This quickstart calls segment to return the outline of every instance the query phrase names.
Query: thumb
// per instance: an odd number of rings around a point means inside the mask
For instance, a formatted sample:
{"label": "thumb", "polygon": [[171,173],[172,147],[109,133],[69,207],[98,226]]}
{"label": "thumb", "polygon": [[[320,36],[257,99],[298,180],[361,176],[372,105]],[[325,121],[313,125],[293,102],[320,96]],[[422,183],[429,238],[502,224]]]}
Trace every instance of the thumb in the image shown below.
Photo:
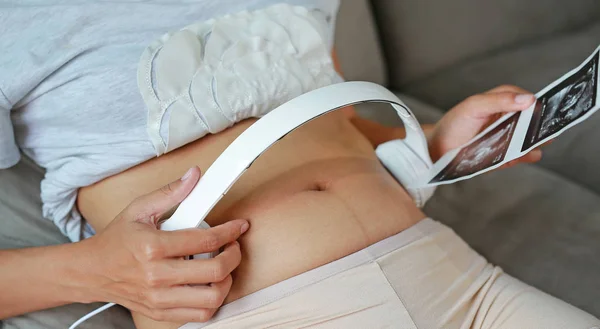
{"label": "thumb", "polygon": [[527,109],[537,100],[533,94],[512,92],[497,92],[495,93],[488,93],[475,95],[468,98],[461,106],[463,113],[475,118],[484,119],[495,114],[521,111]]}
{"label": "thumb", "polygon": [[150,193],[138,198],[129,205],[125,211],[134,221],[150,224],[156,227],[162,216],[181,203],[193,189],[198,181],[201,175],[199,167],[193,167],[186,172],[182,178],[174,182],[168,184]]}

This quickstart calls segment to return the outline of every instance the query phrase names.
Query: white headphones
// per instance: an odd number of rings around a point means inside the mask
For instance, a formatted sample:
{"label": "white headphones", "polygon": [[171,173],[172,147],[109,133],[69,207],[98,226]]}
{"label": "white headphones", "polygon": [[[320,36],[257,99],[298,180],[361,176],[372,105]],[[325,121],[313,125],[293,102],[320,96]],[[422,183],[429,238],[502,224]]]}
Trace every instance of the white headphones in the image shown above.
{"label": "white headphones", "polygon": [[203,222],[207,215],[238,179],[260,155],[276,142],[303,124],[326,113],[351,105],[368,102],[381,102],[390,104],[396,111],[403,122],[406,130],[406,138],[402,140],[393,140],[380,145],[376,149],[377,156],[388,170],[413,198],[418,207],[422,207],[433,194],[435,187],[421,188],[417,186],[428,173],[432,165],[425,136],[417,120],[405,104],[386,88],[370,82],[346,82],[331,85],[306,93],[291,100],[273,110],[245,130],[215,161],[203,175],[196,186],[168,220],[161,224],[161,229],[167,231],[197,227],[209,227]]}

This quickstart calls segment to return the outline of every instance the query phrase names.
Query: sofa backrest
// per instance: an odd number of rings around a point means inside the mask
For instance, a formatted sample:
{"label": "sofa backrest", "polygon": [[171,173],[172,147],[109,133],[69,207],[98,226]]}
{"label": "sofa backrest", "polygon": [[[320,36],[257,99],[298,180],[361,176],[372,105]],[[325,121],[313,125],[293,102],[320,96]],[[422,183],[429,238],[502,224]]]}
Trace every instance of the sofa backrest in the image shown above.
{"label": "sofa backrest", "polygon": [[387,77],[387,70],[384,63],[383,54],[379,40],[378,33],[371,10],[369,0],[342,0],[339,13],[336,24],[335,47],[337,56],[339,60],[344,76],[348,80],[358,80],[369,81],[385,85]]}
{"label": "sofa backrest", "polygon": [[[382,43],[388,68],[389,82],[392,88],[400,89],[405,85],[419,80],[460,62],[504,48],[546,37],[562,31],[572,30],[585,25],[591,21],[600,19],[600,1],[596,0],[462,0],[370,0]],[[348,2],[355,0],[342,0]]]}

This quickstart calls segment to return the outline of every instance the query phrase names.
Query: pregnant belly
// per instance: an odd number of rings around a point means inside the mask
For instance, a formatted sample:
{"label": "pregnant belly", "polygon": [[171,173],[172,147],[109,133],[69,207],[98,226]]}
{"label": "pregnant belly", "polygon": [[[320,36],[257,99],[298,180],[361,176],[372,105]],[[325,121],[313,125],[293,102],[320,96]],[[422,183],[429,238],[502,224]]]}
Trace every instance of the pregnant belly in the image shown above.
{"label": "pregnant belly", "polygon": [[[345,117],[338,113],[333,113],[313,121],[290,134],[258,159],[215,208],[206,220],[212,227],[232,219],[243,218],[250,220],[251,228],[240,240],[243,256],[242,262],[234,274],[234,283],[227,303],[278,282],[335,260],[408,228],[424,217],[403,189],[381,165],[374,154],[373,148]],[[205,170],[232,140],[253,122],[243,122],[222,133],[203,139],[162,157],[150,161],[79,191],[78,206],[83,215],[97,230],[101,230],[125,207],[135,198],[176,179],[194,164]]]}
{"label": "pregnant belly", "polygon": [[[283,280],[338,259],[405,229],[424,217],[401,188],[375,159],[352,156],[315,161],[295,168],[261,186],[227,210],[221,218],[250,218],[252,229],[240,239],[244,259],[234,274],[234,284],[226,303]],[[214,225],[222,221],[209,219],[209,224]]]}

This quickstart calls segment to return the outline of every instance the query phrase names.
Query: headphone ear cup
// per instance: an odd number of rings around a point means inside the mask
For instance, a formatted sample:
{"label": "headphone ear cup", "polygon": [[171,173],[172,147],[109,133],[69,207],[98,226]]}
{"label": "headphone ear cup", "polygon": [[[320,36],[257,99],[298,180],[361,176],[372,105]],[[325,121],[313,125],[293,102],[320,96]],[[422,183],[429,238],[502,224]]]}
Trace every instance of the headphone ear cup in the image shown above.
{"label": "headphone ear cup", "polygon": [[412,188],[407,187],[420,181],[423,177],[429,173],[429,167],[403,140],[397,139],[379,145],[376,149],[376,155],[384,166],[406,190],[411,196],[418,207],[423,207],[435,192],[436,187]]}

